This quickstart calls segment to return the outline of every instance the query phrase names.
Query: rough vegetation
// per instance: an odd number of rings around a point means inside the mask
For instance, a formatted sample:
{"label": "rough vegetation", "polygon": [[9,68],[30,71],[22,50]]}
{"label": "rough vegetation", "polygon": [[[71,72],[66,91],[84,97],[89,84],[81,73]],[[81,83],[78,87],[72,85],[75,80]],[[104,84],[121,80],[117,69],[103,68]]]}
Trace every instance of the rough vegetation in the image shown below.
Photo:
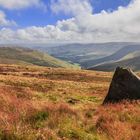
{"label": "rough vegetation", "polygon": [[0,65],[0,139],[3,140],[140,140],[140,134],[139,132],[140,128],[140,101],[123,101],[117,104],[110,104],[103,106],[101,105],[105,97],[112,77],[112,73],[99,72],[75,70],[69,70],[57,68],[48,68],[32,66],[3,65]]}

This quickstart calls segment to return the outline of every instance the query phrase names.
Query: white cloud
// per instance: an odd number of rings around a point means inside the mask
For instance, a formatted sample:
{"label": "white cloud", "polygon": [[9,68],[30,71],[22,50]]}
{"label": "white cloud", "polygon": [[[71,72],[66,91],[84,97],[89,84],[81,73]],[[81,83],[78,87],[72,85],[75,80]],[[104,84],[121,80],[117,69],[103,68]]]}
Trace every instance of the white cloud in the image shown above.
{"label": "white cloud", "polygon": [[21,9],[26,8],[32,6],[41,7],[42,8],[46,8],[46,7],[42,1],[43,0],[0,0],[0,7],[1,7],[12,10],[15,9]]}
{"label": "white cloud", "polygon": [[92,7],[89,2],[89,0],[52,0],[52,3],[51,8],[54,13],[65,12],[63,13],[73,15],[75,16],[83,14],[92,13]]}
{"label": "white cloud", "polygon": [[[24,29],[19,29],[15,31],[8,29],[5,28],[0,31],[0,41],[1,43],[4,39],[6,43],[7,42],[14,42],[12,43],[18,42],[41,43],[56,42],[60,41],[77,42],[81,42],[85,43],[92,42],[100,42],[123,41],[140,41],[140,37],[139,39],[140,33],[140,0],[135,0],[128,5],[130,6],[124,7],[119,7],[118,10],[111,12],[102,11],[101,13],[97,14],[92,13],[92,6],[91,6],[89,1],[87,0],[70,0],[66,2],[66,0],[56,0],[58,1],[53,1],[52,9],[58,14],[60,13],[58,12],[65,12],[65,14],[69,14],[74,16],[71,18],[66,20],[58,21],[56,24],[56,26],[52,25],[48,25],[44,27],[34,27],[36,26],[26,28]],[[76,5],[73,8],[74,1]]]}
{"label": "white cloud", "polygon": [[6,19],[6,16],[4,12],[0,10],[0,26],[8,26],[15,25],[17,24],[13,21],[9,21],[11,20]]}

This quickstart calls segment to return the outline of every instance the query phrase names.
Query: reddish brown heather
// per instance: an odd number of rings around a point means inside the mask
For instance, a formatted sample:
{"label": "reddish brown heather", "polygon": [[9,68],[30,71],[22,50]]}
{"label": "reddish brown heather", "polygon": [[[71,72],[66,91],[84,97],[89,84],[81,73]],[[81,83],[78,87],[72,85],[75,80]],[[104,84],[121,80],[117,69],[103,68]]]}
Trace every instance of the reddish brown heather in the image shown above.
{"label": "reddish brown heather", "polygon": [[101,105],[107,93],[110,82],[112,77],[112,73],[88,71],[80,70],[71,70],[59,69],[40,67],[30,67],[11,65],[0,65],[0,139],[11,140],[81,140],[122,140],[140,140],[140,134],[139,132],[140,128],[140,101],[134,101],[132,102],[124,101],[118,104],[109,104],[101,107]]}

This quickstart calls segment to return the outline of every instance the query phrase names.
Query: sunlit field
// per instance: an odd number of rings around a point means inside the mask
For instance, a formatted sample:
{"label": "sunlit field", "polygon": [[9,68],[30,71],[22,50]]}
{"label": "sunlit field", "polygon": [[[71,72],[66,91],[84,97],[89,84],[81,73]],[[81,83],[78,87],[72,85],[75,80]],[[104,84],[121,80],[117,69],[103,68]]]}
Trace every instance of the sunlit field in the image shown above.
{"label": "sunlit field", "polygon": [[102,103],[108,91],[109,85],[112,79],[113,73],[79,70],[70,70],[55,68],[50,68],[30,66],[4,65],[0,65],[0,140],[140,140],[140,101],[123,101],[117,104],[110,104],[103,106]]}

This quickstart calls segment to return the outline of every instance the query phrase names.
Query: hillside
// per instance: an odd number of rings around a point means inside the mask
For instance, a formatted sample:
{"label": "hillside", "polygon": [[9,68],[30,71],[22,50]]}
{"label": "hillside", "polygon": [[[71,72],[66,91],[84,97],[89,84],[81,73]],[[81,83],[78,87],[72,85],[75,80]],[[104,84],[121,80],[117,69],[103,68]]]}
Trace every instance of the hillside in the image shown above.
{"label": "hillside", "polygon": [[[28,64],[30,63],[36,65],[50,66],[50,65],[54,67],[58,67],[58,65],[61,67],[71,67],[78,68],[78,65],[84,69],[89,69],[101,64],[114,62],[118,61],[127,55],[136,51],[140,51],[140,43],[136,43],[126,42],[127,43],[121,42],[116,43],[111,42],[113,43],[106,43],[86,44],[65,44],[41,45],[24,45],[24,47],[33,49],[39,51],[34,51],[30,53],[31,56],[32,54],[34,58],[33,62],[31,59],[31,61],[27,60],[25,62],[25,57],[21,60],[22,59],[10,60],[5,60],[5,62],[16,63],[22,63],[22,65],[24,60],[24,64]],[[45,54],[46,57],[44,57],[44,51],[50,54],[52,56],[51,59],[50,56],[47,54]],[[9,44],[4,46],[9,46],[10,49],[12,45]],[[43,61],[48,61],[50,60],[50,62],[45,62]],[[38,63],[38,58],[35,57],[39,57],[39,61]],[[52,58],[53,57],[55,57],[55,59],[53,58],[53,61]],[[60,63],[60,60],[64,60],[62,61]],[[30,52],[29,50],[28,54],[29,56],[29,51]],[[13,62],[10,61],[15,61]]]}
{"label": "hillside", "polygon": [[107,63],[116,61],[122,58],[127,55],[136,51],[140,51],[140,45],[128,45],[130,46],[126,46],[122,48],[116,52],[111,55],[109,55],[109,56],[98,59],[92,61],[88,61],[88,63],[86,64],[82,64],[85,65],[89,66],[90,67],[88,68],[93,67],[97,65],[99,65],[103,63]]}
{"label": "hillside", "polygon": [[139,119],[140,111],[139,107],[140,105],[140,101],[131,101],[133,102],[124,101],[117,104],[110,104],[103,106],[101,105],[107,93],[111,79],[112,79],[112,73],[106,72],[89,71],[79,70],[70,70],[59,68],[51,68],[35,66],[0,65],[0,139],[5,140],[123,140],[139,140],[140,136],[139,130],[140,126],[140,117]]}
{"label": "hillside", "polygon": [[114,62],[109,62],[101,64],[98,65],[90,68],[89,69],[93,70],[108,71],[113,71],[117,66],[128,67],[129,67],[135,71],[140,71],[140,51],[136,52],[138,51],[131,53],[130,53],[123,57],[119,60]]}
{"label": "hillside", "polygon": [[36,47],[34,46],[31,48],[35,48],[41,51],[46,52],[47,52],[57,58],[59,58],[63,60],[69,61],[73,63],[77,63],[81,65],[84,68],[89,67],[85,65],[90,61],[92,62],[94,60],[98,58],[101,58],[110,55],[115,52],[119,50],[121,48],[128,45],[134,44],[136,43],[125,43],[121,42],[115,43],[116,42],[112,43],[100,43],[82,44],[79,43],[75,44],[63,44],[51,46],[50,47],[46,45],[47,46],[41,46],[41,45]]}
{"label": "hillside", "polygon": [[80,68],[77,66],[64,61],[62,61],[51,56],[45,53],[44,53],[34,50],[26,48],[18,47],[0,47],[0,63],[3,64],[14,64],[31,65],[36,65],[43,66],[54,67],[71,68]]}

